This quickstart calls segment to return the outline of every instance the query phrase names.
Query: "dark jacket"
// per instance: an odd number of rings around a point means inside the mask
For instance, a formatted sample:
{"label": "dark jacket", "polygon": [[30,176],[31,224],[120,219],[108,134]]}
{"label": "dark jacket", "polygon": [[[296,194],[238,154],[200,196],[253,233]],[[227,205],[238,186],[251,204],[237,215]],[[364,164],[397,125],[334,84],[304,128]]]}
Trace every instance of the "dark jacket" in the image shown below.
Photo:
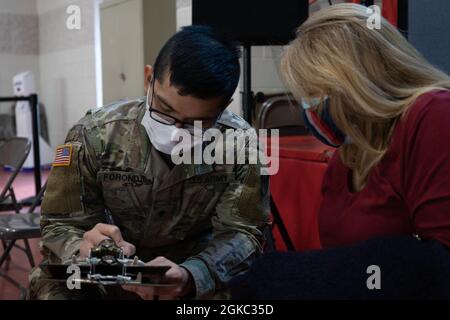
{"label": "dark jacket", "polygon": [[[249,272],[232,280],[230,286],[233,299],[291,300],[306,299],[450,299],[450,256],[447,249],[435,241],[420,241],[411,236],[391,236],[372,239],[353,246],[332,248],[302,253],[289,252],[285,253],[277,252],[266,254],[254,263]],[[381,289],[368,289],[367,283],[374,285],[374,271],[367,268],[374,265],[379,267]]]}

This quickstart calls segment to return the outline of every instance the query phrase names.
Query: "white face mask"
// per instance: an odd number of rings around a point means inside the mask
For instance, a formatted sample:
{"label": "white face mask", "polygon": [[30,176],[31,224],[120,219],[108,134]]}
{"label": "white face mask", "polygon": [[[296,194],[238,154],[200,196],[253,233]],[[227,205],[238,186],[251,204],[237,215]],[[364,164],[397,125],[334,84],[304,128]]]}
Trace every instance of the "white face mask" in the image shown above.
{"label": "white face mask", "polygon": [[177,150],[189,150],[198,145],[202,146],[202,129],[195,130],[199,132],[194,136],[191,135],[188,130],[171,125],[166,125],[157,121],[150,116],[150,108],[147,100],[146,105],[147,109],[141,123],[144,127],[153,146],[159,151],[166,154],[171,155],[174,148],[178,146]]}

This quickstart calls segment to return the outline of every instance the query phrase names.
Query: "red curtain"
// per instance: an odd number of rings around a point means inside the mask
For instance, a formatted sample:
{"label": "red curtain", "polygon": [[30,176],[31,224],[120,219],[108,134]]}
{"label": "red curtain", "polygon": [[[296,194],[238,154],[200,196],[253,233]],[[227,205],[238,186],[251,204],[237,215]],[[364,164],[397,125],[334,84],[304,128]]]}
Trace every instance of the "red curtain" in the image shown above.
{"label": "red curtain", "polygon": [[382,13],[383,17],[385,17],[389,22],[395,26],[397,26],[398,14],[398,0],[383,0]]}

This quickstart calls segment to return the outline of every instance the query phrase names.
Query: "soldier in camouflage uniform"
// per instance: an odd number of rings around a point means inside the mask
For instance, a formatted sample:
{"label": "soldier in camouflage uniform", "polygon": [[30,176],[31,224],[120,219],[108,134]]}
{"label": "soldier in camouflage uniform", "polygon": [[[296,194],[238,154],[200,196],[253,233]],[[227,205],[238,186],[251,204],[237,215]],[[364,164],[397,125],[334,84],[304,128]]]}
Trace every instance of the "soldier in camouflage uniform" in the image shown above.
{"label": "soldier in camouflage uniform", "polygon": [[[221,165],[191,164],[171,165],[166,156],[156,149],[142,123],[149,111],[147,106],[157,108],[157,102],[151,103],[147,97],[136,100],[117,103],[91,111],[69,131],[65,145],[59,148],[70,156],[59,159],[51,171],[42,208],[42,250],[46,261],[53,263],[68,263],[73,255],[78,255],[96,243],[85,242],[94,229],[111,228],[106,212],[110,212],[116,227],[110,235],[116,242],[152,265],[170,265],[175,270],[188,271],[190,289],[168,294],[168,298],[190,297],[201,299],[224,297],[227,282],[235,276],[244,272],[262,251],[263,231],[268,222],[268,202],[266,177],[260,176],[260,165],[242,164],[227,164]],[[100,286],[82,286],[82,290],[68,290],[65,284],[46,280],[41,268],[32,271],[30,278],[30,297],[34,299],[134,298],[133,294],[120,288],[113,289]],[[222,101],[223,97],[204,99],[195,98],[196,92],[182,95],[180,85],[165,72],[163,77],[157,74],[157,59],[153,83],[156,92],[166,92],[169,97],[175,97],[182,104],[180,108],[194,108],[195,103],[201,103],[203,110]],[[203,27],[187,27],[171,39],[159,55],[167,55],[168,48],[175,50],[177,41],[182,39],[180,46],[194,38],[202,51],[198,38],[207,37],[207,50],[212,53],[227,48],[212,31]],[[223,132],[228,129],[246,129],[251,128],[244,120],[223,108],[214,112],[217,120],[213,126]],[[145,298],[153,297],[135,289],[125,288]],[[146,67],[146,79],[153,78],[153,68]],[[228,91],[232,93],[238,84],[236,80]],[[213,107],[203,113],[211,115]],[[213,55],[207,64],[215,62]],[[237,56],[233,56],[232,60],[238,64]],[[237,155],[245,150],[235,150]],[[217,49],[210,44],[216,42]],[[226,60],[219,56],[222,64]]]}

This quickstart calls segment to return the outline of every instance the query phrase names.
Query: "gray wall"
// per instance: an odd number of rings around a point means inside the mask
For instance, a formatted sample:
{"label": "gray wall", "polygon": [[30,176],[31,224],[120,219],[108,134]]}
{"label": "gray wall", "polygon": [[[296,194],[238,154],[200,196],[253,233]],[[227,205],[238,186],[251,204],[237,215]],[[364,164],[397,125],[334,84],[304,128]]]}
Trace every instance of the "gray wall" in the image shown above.
{"label": "gray wall", "polygon": [[172,0],[143,0],[144,12],[144,42],[145,54],[144,59],[145,64],[153,65],[160,50],[168,39],[176,32],[176,1]]}
{"label": "gray wall", "polygon": [[409,38],[412,44],[433,64],[450,74],[450,0],[409,0],[409,24],[410,34]]}
{"label": "gray wall", "polygon": [[[0,0],[0,96],[9,96],[13,95],[12,78],[17,74],[28,70],[34,72],[37,88],[39,91],[39,41],[38,18],[35,0]],[[10,103],[2,103],[0,106],[0,113],[5,113],[10,111]]]}

